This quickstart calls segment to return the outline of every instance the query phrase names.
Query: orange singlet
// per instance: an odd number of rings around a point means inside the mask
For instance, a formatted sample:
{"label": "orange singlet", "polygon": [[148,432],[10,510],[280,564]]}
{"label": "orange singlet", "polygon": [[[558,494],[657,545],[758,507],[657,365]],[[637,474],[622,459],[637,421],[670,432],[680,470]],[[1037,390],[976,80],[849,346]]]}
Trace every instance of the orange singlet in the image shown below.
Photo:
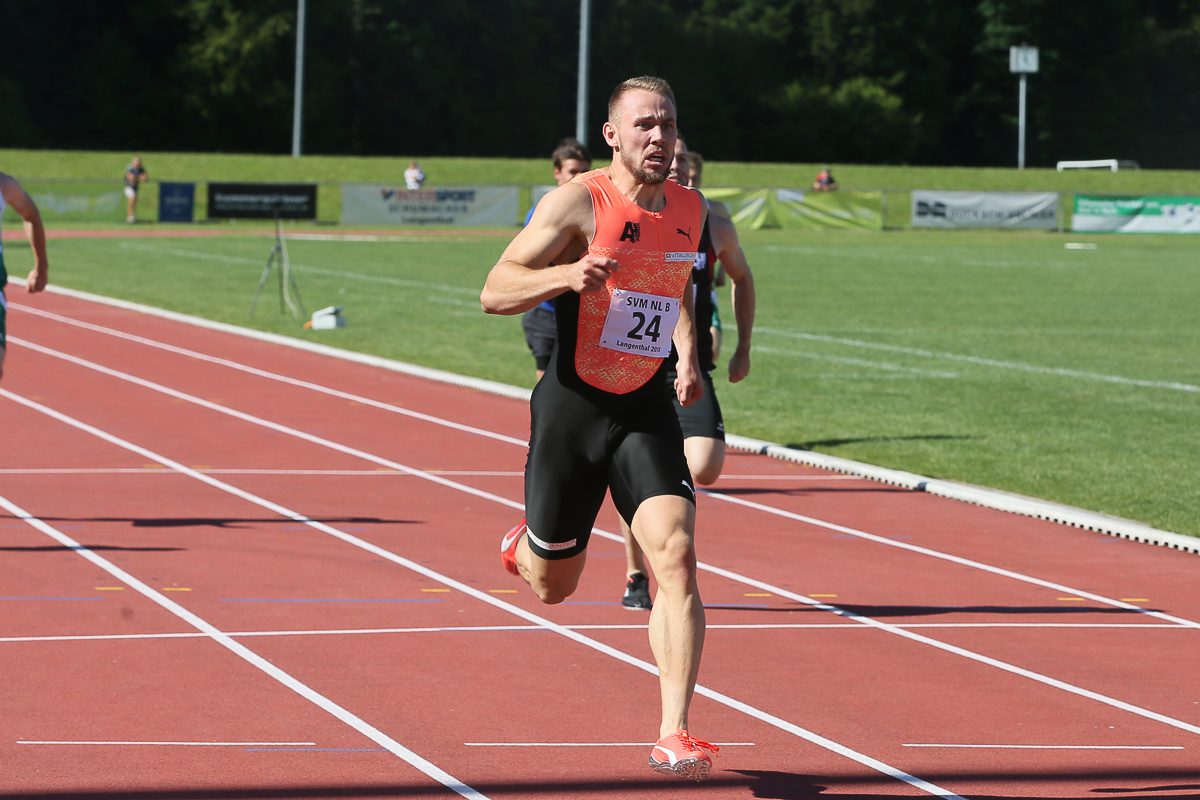
{"label": "orange singlet", "polygon": [[581,295],[574,364],[579,377],[598,389],[624,395],[644,385],[658,370],[666,353],[657,354],[664,347],[668,353],[680,302],[693,266],[701,232],[703,203],[700,194],[669,181],[664,184],[666,203],[661,213],[648,212],[622,194],[602,171],[595,170],[573,178],[590,189],[595,217],[595,232],[587,252],[616,260],[619,266],[603,292]]}

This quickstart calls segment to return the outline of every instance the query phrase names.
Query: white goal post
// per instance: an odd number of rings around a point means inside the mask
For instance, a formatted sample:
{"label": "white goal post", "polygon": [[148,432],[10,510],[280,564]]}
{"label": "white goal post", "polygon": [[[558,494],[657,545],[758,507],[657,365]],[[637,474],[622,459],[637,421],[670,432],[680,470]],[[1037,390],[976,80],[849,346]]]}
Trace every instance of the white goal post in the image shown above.
{"label": "white goal post", "polygon": [[1067,169],[1108,169],[1115,173],[1120,169],[1127,169],[1139,170],[1140,166],[1137,161],[1112,159],[1102,159],[1100,160],[1062,161],[1057,162],[1057,171],[1061,172]]}

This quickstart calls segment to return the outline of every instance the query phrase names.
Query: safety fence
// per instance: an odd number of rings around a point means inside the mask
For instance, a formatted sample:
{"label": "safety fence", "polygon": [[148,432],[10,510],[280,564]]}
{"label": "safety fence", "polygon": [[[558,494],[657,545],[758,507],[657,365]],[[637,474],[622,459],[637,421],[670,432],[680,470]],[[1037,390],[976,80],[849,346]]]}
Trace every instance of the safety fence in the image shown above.
{"label": "safety fence", "polygon": [[[741,228],[892,230],[910,228],[1002,228],[1112,232],[1200,233],[1200,195],[1147,195],[1062,192],[980,192],[887,188],[842,189],[834,191],[779,188],[706,187],[703,192],[712,201],[723,203]],[[280,218],[330,224],[386,226],[512,226],[522,224],[528,211],[554,186],[538,185],[435,185],[409,190],[404,184],[324,182],[296,184],[149,181],[141,185],[137,199],[138,219],[168,222],[223,221],[240,218]],[[120,222],[126,219],[127,201],[121,180],[21,178],[22,184],[34,199],[47,222]],[[5,220],[16,220],[11,209],[5,209]]]}

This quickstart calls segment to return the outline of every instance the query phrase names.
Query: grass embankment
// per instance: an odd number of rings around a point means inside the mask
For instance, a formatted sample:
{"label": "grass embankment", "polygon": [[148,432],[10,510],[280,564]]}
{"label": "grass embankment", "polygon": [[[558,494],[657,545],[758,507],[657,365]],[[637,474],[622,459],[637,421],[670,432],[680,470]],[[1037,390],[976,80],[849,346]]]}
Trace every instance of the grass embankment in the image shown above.
{"label": "grass embankment", "polygon": [[[760,292],[752,376],[731,386],[718,366],[718,387],[730,431],[937,477],[967,481],[1123,516],[1178,532],[1200,535],[1200,389],[1200,338],[1193,299],[1200,291],[1199,242],[1190,236],[1101,236],[1096,251],[1064,250],[1064,242],[1081,237],[1031,232],[833,232],[759,231],[742,234]],[[530,387],[534,373],[517,318],[486,317],[478,308],[478,288],[506,242],[505,237],[419,237],[395,243],[292,241],[288,245],[308,310],[334,303],[347,307],[347,329],[306,333],[293,318],[278,315],[273,283],[253,323],[246,317],[270,244],[256,237],[58,240],[51,244],[55,283],[494,380]],[[29,268],[27,247],[7,246],[6,258],[14,275]]]}

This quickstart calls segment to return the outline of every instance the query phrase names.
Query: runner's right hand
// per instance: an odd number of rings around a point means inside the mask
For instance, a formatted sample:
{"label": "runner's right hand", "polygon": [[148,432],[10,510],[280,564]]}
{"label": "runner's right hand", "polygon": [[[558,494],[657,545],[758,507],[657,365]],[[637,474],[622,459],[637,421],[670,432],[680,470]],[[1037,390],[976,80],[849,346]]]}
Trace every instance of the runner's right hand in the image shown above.
{"label": "runner's right hand", "polygon": [[618,268],[617,262],[613,259],[589,253],[584,255],[579,261],[565,266],[569,288],[581,294],[598,293],[604,289],[608,280]]}

